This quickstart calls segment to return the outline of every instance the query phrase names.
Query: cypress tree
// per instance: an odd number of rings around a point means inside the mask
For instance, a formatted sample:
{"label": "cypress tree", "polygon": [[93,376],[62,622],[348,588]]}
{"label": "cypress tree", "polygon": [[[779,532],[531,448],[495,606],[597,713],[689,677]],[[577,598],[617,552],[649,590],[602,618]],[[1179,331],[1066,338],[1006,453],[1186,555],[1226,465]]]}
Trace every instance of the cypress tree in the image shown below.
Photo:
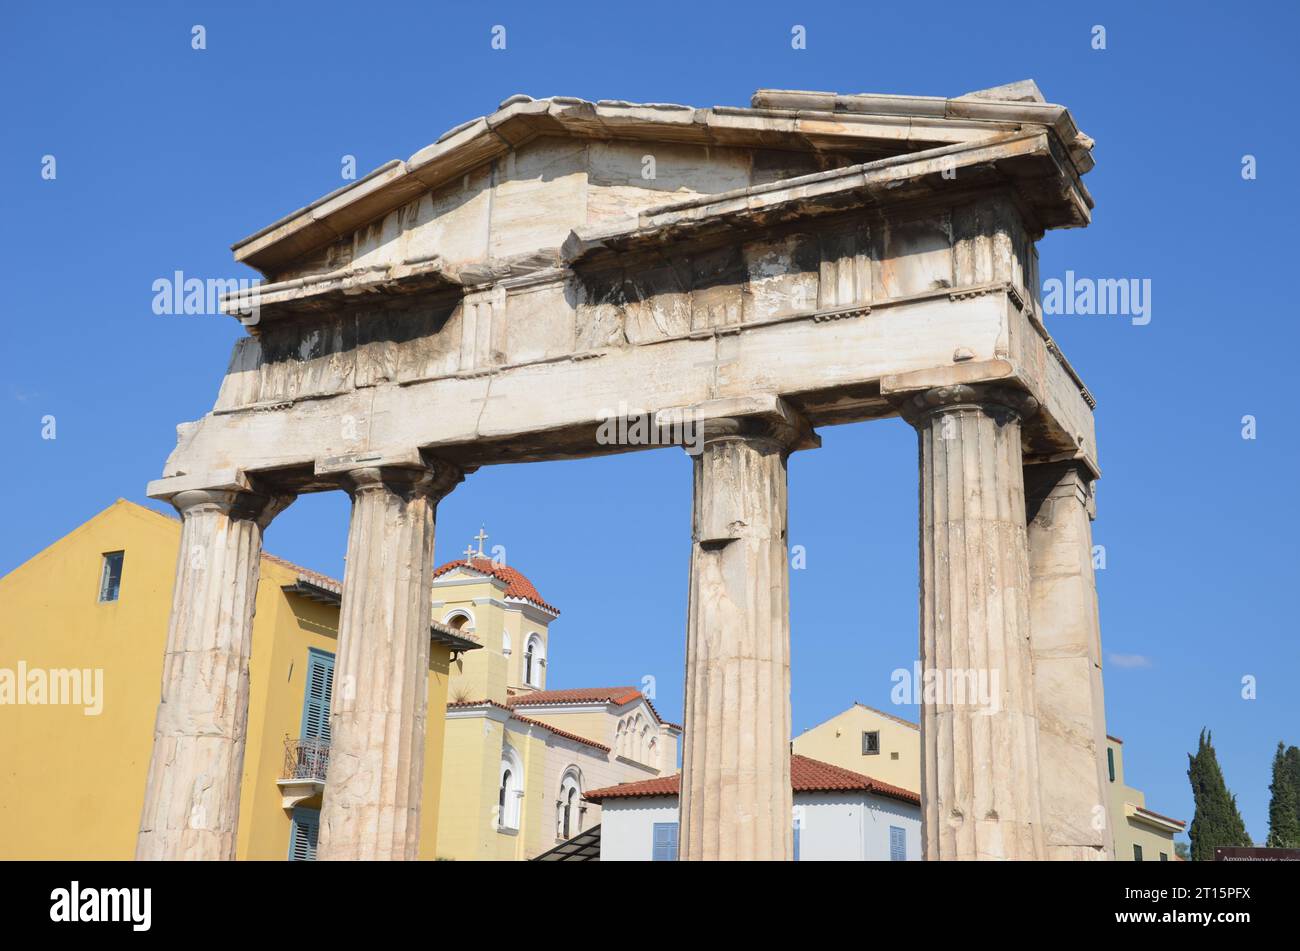
{"label": "cypress tree", "polygon": [[1297,829],[1300,829],[1300,748],[1291,745],[1285,752],[1285,772],[1289,779],[1290,785],[1293,791],[1296,809]]}
{"label": "cypress tree", "polygon": [[[1296,778],[1292,773],[1292,763],[1288,758],[1288,751],[1283,742],[1279,742],[1273,764],[1272,782],[1270,786],[1271,797],[1269,811],[1269,835],[1266,843],[1269,847],[1282,848],[1300,848],[1300,788],[1296,784]],[[1291,747],[1290,751],[1300,752],[1296,747]]]}
{"label": "cypress tree", "polygon": [[1251,846],[1252,844],[1236,804],[1235,798],[1228,790],[1212,742],[1212,735],[1204,729],[1200,733],[1197,754],[1189,754],[1188,776],[1194,797],[1195,810],[1189,833],[1192,861],[1213,861],[1215,847]]}

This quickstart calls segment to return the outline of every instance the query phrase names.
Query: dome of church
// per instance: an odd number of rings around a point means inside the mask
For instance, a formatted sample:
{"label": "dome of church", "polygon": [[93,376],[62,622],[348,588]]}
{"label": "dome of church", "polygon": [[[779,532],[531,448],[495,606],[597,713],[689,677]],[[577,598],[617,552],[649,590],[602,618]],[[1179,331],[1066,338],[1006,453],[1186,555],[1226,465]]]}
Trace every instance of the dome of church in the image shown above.
{"label": "dome of church", "polygon": [[504,582],[507,586],[505,592],[506,597],[523,599],[556,615],[560,613],[558,608],[546,602],[529,579],[516,569],[496,562],[487,556],[468,559],[459,559],[445,564],[435,569],[432,575],[435,579],[459,567],[463,567],[492,576]]}

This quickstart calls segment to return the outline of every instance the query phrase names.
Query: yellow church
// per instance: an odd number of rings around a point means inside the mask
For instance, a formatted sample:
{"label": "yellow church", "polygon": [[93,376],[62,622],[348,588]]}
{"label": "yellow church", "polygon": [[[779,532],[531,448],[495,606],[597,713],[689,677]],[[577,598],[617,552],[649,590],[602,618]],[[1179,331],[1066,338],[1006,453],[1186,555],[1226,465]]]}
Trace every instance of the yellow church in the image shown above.
{"label": "yellow church", "polygon": [[445,626],[474,640],[482,649],[461,656],[451,668],[438,833],[438,854],[452,859],[524,859],[534,857],[599,823],[599,805],[583,801],[587,790],[674,773],[682,728],[661,718],[650,700],[634,686],[547,690],[549,627],[560,611],[546,602],[522,573],[482,555],[482,532],[479,551],[434,571],[434,612]]}
{"label": "yellow church", "polygon": [[[178,520],[143,506],[120,500],[0,579],[0,859],[130,859],[134,854],[151,749],[181,525]],[[598,822],[599,807],[582,800],[584,790],[675,770],[681,727],[663,721],[639,689],[546,690],[548,629],[560,612],[544,600],[523,574],[481,555],[480,550],[435,571],[420,859],[528,859]],[[342,585],[336,580],[265,553],[261,560],[250,666],[250,696],[236,857],[257,860],[313,860],[329,747],[329,717]]]}

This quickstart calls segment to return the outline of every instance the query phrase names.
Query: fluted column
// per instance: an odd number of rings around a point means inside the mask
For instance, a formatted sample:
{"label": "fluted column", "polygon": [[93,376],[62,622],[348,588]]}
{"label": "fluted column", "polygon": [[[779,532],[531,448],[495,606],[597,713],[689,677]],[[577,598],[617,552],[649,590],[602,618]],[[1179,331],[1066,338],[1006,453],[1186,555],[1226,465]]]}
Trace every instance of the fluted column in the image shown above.
{"label": "fluted column", "polygon": [[918,431],[920,452],[921,653],[923,845],[926,859],[1036,859],[1044,857],[1040,817],[1034,693],[1030,647],[1029,579],[1022,466],[1020,419],[1036,410],[1036,403],[1024,393],[993,387],[964,385],[936,388],[911,397],[901,410]]}
{"label": "fluted column", "polygon": [[331,743],[318,842],[318,859],[414,860],[418,853],[426,723],[427,689],[432,612],[432,576],[436,502],[460,479],[459,473],[416,467],[386,466],[354,469],[343,477],[352,505],[331,716]]}
{"label": "fluted column", "polygon": [[1104,761],[1106,747],[1101,645],[1090,524],[1094,510],[1090,472],[1075,460],[1025,466],[1030,576],[1031,646],[1034,668],[1043,827],[1048,859],[1066,860],[1104,860],[1113,858],[1108,778]]}
{"label": "fluted column", "polygon": [[263,529],[289,500],[236,490],[183,491],[170,500],[183,518],[162,682],[136,854],[140,860],[234,860],[249,696],[249,662]]}
{"label": "fluted column", "polygon": [[791,858],[790,711],[786,460],[793,434],[789,426],[758,418],[717,418],[704,423],[703,450],[694,458],[694,506],[685,692],[685,740],[681,794],[680,858],[695,860],[743,859],[784,860]]}

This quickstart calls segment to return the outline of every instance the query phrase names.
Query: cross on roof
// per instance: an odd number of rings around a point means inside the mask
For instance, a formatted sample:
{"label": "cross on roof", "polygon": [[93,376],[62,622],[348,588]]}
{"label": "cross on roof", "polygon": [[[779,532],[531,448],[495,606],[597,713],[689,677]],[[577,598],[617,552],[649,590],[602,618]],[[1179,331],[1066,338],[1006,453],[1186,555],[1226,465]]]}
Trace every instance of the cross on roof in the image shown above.
{"label": "cross on roof", "polygon": [[467,546],[464,555],[467,562],[471,562],[475,556],[475,550],[472,544]]}
{"label": "cross on roof", "polygon": [[480,532],[474,537],[479,543],[478,551],[477,553],[478,557],[484,557],[483,546],[483,542],[489,537],[485,531],[483,526],[480,526]]}

